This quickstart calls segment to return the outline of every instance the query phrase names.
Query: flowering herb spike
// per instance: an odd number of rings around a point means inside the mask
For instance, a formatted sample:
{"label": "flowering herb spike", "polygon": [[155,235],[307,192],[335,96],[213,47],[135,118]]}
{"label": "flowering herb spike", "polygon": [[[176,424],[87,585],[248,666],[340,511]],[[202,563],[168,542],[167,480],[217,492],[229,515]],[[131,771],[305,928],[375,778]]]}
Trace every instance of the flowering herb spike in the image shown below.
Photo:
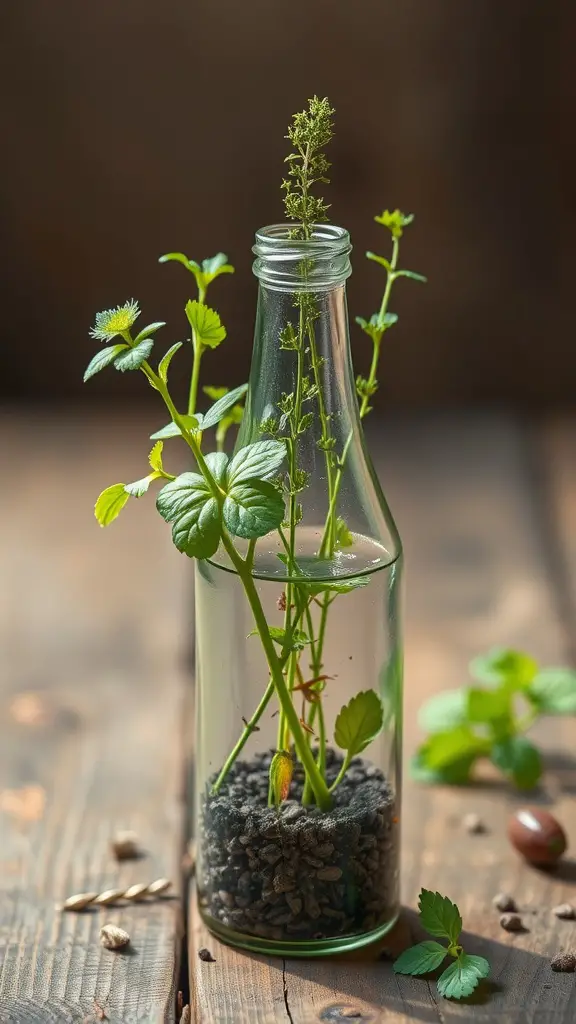
{"label": "flowering herb spike", "polygon": [[294,114],[287,136],[294,150],[284,159],[288,166],[288,177],[282,181],[282,188],[285,192],[284,201],[286,218],[300,222],[292,231],[290,236],[300,239],[309,239],[312,234],[313,224],[327,222],[328,205],[323,199],[313,195],[311,189],[318,183],[329,183],[328,173],[330,164],[322,150],[333,138],[332,109],[327,98],[320,99],[315,95],[308,103],[308,109]]}

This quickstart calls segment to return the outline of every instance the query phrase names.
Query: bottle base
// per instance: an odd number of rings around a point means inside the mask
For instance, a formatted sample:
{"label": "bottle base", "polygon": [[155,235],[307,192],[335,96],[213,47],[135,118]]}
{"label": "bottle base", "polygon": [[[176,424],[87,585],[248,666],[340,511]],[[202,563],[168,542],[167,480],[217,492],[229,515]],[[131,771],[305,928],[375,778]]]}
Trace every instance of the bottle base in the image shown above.
{"label": "bottle base", "polygon": [[279,940],[267,939],[234,930],[204,913],[200,905],[199,912],[205,925],[214,936],[226,944],[238,948],[271,956],[279,956],[291,958],[304,957],[321,957],[353,951],[375,943],[392,930],[399,917],[399,909],[389,921],[368,932],[315,940],[304,939],[300,940]]}

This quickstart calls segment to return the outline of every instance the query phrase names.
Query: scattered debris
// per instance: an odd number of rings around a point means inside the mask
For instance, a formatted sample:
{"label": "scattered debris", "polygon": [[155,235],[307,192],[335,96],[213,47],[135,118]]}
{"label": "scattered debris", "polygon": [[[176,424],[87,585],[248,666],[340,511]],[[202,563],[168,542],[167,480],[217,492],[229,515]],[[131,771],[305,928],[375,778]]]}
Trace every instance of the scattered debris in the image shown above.
{"label": "scattered debris", "polygon": [[576,968],[576,955],[572,952],[557,953],[551,960],[550,965],[553,971],[560,972],[574,972]]}
{"label": "scattered debris", "polygon": [[109,950],[118,950],[124,948],[130,941],[130,937],[128,933],[122,929],[112,924],[108,924],[101,927],[100,932],[100,941],[102,946]]}
{"label": "scattered debris", "polygon": [[571,920],[576,919],[576,908],[568,903],[564,903],[553,908],[552,913],[557,917],[562,919]]}
{"label": "scattered debris", "polygon": [[504,892],[500,892],[494,897],[492,902],[494,907],[501,912],[516,912],[518,908],[514,897],[509,894]]}
{"label": "scattered debris", "polygon": [[138,837],[134,831],[119,831],[111,841],[111,850],[118,861],[137,859],[141,854],[141,849]]}
{"label": "scattered debris", "polygon": [[526,930],[519,914],[515,913],[503,913],[500,918],[500,924],[503,929],[509,932],[521,932]]}
{"label": "scattered debris", "polygon": [[198,954],[199,959],[205,962],[216,962],[212,954],[207,948],[203,947],[204,948],[199,949]]}
{"label": "scattered debris", "polygon": [[100,893],[85,893],[77,894],[67,898],[61,909],[65,911],[81,911],[90,905],[99,906],[107,906],[123,900],[135,902],[143,899],[148,896],[157,898],[164,894],[171,886],[171,882],[164,877],[147,884],[139,883],[131,886],[127,889],[110,889]]}
{"label": "scattered debris", "polygon": [[467,832],[471,834],[484,834],[487,830],[485,824],[477,813],[472,812],[465,815],[462,819],[462,825]]}

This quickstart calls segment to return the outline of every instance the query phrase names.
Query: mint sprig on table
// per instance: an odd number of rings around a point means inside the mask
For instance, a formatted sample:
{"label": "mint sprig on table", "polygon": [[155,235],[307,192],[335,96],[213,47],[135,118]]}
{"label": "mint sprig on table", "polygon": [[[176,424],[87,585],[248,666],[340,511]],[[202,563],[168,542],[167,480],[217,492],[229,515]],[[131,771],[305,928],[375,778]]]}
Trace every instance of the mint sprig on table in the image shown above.
{"label": "mint sprig on table", "polygon": [[438,990],[443,997],[458,999],[468,996],[476,989],[480,980],[490,974],[490,963],[483,957],[466,953],[459,941],[462,929],[462,919],[457,906],[440,893],[422,889],[419,898],[420,923],[431,936],[448,940],[448,947],[436,941],[426,940],[408,949],[395,961],[393,968],[395,973],[418,976],[434,971],[442,964],[448,955],[454,959],[436,981]]}
{"label": "mint sprig on table", "polygon": [[425,704],[420,711],[420,724],[430,735],[419,748],[411,763],[412,774],[418,781],[460,784],[468,783],[475,764],[483,758],[488,759],[521,790],[535,787],[542,773],[542,760],[538,748],[525,734],[541,715],[576,715],[576,671],[569,668],[540,668],[534,659],[522,652],[500,648],[496,648],[472,661],[469,672],[475,681],[473,685],[440,693]]}

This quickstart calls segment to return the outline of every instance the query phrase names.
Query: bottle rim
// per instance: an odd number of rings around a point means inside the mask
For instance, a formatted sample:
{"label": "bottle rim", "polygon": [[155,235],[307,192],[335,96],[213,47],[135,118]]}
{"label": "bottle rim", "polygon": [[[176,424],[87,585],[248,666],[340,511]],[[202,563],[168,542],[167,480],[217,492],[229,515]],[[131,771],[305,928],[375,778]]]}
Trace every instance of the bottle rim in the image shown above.
{"label": "bottle rim", "polygon": [[253,266],[254,273],[266,286],[279,290],[301,290],[320,291],[342,284],[352,272],[349,257],[352,247],[348,231],[336,225],[318,224],[312,226],[312,236],[308,239],[290,238],[290,232],[294,230],[294,224],[280,223],[266,226],[256,232],[254,245],[252,250],[256,257]]}

